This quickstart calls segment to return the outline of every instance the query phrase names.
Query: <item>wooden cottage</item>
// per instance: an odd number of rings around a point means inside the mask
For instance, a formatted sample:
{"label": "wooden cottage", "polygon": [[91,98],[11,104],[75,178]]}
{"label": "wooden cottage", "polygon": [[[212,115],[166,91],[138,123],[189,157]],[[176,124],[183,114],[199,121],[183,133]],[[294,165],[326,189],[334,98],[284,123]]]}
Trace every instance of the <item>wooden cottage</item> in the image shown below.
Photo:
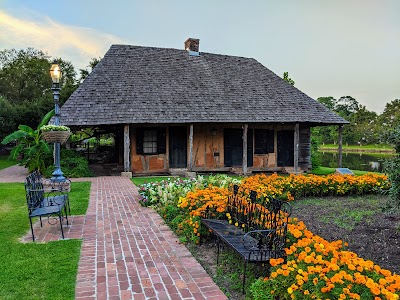
{"label": "wooden cottage", "polygon": [[184,50],[123,45],[113,45],[92,72],[61,108],[61,122],[74,128],[87,127],[109,128],[115,132],[118,162],[124,166],[124,171],[137,174],[209,171],[234,171],[246,174],[253,171],[276,171],[299,172],[311,169],[310,152],[310,128],[314,126],[347,124],[348,122],[291,85],[254,59],[199,52],[199,39],[187,39]]}

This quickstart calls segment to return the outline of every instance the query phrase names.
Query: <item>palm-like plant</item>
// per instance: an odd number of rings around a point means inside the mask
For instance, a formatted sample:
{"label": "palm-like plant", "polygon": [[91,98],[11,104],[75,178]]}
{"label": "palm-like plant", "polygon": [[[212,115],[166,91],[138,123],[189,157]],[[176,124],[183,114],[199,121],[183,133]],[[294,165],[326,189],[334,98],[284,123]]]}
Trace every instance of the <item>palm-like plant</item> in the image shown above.
{"label": "palm-like plant", "polygon": [[41,137],[41,133],[40,128],[48,123],[51,118],[54,114],[54,109],[44,116],[36,130],[26,125],[19,125],[18,130],[5,137],[1,143],[4,145],[17,140],[17,145],[13,148],[10,154],[10,158],[15,160],[21,153],[23,157],[20,165],[27,167],[29,172],[37,169],[43,173],[46,167],[45,163],[47,155],[51,153],[51,150],[49,146]]}

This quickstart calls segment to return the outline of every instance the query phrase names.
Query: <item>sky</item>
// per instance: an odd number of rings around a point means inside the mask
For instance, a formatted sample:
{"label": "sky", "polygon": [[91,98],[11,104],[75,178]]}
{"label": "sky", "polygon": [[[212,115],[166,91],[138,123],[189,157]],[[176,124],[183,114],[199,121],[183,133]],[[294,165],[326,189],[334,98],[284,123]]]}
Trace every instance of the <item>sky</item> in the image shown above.
{"label": "sky", "polygon": [[72,62],[76,69],[85,68],[92,57],[102,57],[112,44],[124,44],[182,49],[185,40],[189,37],[200,39],[200,52],[206,52],[254,58],[281,77],[287,71],[298,89],[315,99],[324,96],[332,96],[337,99],[343,96],[351,96],[368,109],[381,113],[387,102],[400,98],[400,0],[394,0],[247,0],[208,0],[196,1],[180,0],[70,0],[66,1],[32,0],[0,0],[0,50],[15,48],[20,49],[31,47],[45,51],[52,57],[59,57]]}

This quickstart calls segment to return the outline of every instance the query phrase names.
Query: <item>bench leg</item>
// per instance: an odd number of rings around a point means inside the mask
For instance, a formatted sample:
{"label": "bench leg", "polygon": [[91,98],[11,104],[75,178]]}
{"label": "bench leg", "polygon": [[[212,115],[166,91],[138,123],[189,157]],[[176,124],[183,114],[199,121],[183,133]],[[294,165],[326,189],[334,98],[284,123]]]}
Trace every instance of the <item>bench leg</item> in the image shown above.
{"label": "bench leg", "polygon": [[42,220],[41,216],[39,216],[41,228],[42,226],[43,228],[42,224]]}
{"label": "bench leg", "polygon": [[34,233],[33,228],[32,221],[30,217],[29,218],[30,224],[32,236],[33,242],[35,241]]}
{"label": "bench leg", "polygon": [[61,211],[59,215],[59,219],[62,235],[63,240],[64,238],[63,226],[62,221],[62,216]]}
{"label": "bench leg", "polygon": [[69,224],[68,219],[67,208],[68,207],[64,206],[66,218],[67,223],[67,227]]}

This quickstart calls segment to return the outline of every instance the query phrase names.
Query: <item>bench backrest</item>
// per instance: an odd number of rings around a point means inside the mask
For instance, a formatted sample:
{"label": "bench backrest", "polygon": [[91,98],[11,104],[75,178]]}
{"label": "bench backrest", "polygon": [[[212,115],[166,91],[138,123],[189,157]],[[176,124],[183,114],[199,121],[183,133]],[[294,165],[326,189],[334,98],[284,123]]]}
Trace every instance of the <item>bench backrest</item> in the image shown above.
{"label": "bench backrest", "polygon": [[44,190],[42,181],[42,177],[39,171],[38,172],[37,170],[27,176],[25,180],[25,185],[26,197],[28,208],[30,211],[40,206],[44,198]]}
{"label": "bench backrest", "polygon": [[286,201],[273,198],[270,198],[267,203],[261,203],[261,199],[257,199],[257,193],[254,191],[250,191],[249,195],[244,197],[239,195],[239,187],[234,184],[232,192],[228,197],[228,203],[227,210],[229,214],[229,218],[233,224],[238,223],[237,225],[242,228],[246,232],[253,230],[274,229],[283,228],[281,229],[286,230],[288,219],[291,213],[291,205]]}

